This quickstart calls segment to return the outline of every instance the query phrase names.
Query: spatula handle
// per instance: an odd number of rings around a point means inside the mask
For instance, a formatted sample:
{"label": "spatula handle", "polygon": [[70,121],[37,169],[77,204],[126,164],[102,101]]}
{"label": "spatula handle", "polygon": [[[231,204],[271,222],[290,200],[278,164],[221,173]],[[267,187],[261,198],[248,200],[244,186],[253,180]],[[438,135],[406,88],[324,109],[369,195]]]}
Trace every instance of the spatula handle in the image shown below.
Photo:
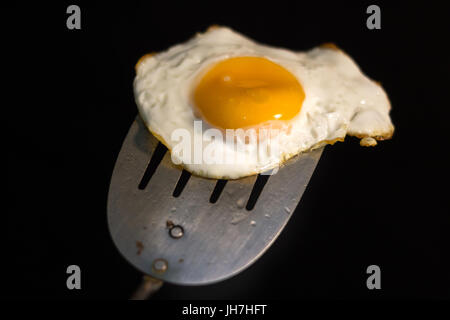
{"label": "spatula handle", "polygon": [[149,298],[160,289],[163,284],[163,281],[154,278],[147,275],[145,275],[142,279],[141,283],[137,289],[135,291],[130,298],[130,300],[145,300]]}

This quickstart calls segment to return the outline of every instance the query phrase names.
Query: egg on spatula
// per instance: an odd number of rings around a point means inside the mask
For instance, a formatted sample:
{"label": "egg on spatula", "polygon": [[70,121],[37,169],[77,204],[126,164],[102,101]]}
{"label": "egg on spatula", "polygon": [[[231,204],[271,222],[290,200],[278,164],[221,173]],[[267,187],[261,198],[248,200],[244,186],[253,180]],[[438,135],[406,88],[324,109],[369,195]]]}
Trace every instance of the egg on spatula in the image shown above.
{"label": "egg on spatula", "polygon": [[144,55],[137,63],[134,84],[135,99],[141,116],[148,129],[170,150],[172,161],[194,174],[208,178],[235,179],[259,173],[278,167],[297,154],[343,140],[347,134],[361,139],[360,144],[364,146],[375,146],[377,141],[391,138],[395,129],[389,116],[390,102],[381,85],[364,75],[352,58],[332,44],[327,44],[302,53],[260,44],[226,27],[213,27],[184,43],[176,45],[161,53]]}

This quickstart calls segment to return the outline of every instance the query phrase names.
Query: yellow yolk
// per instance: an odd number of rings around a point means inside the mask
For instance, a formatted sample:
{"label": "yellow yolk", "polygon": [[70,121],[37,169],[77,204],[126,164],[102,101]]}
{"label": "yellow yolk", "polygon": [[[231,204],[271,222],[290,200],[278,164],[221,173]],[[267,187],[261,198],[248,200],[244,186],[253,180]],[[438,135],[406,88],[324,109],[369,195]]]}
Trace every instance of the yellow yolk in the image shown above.
{"label": "yellow yolk", "polygon": [[212,125],[224,129],[232,129],[253,127],[268,121],[279,120],[290,120],[299,113],[305,96],[302,86],[291,73],[279,65],[265,58],[259,57],[235,57],[220,62],[213,66],[200,80],[193,92],[193,98],[195,106],[202,118]]}

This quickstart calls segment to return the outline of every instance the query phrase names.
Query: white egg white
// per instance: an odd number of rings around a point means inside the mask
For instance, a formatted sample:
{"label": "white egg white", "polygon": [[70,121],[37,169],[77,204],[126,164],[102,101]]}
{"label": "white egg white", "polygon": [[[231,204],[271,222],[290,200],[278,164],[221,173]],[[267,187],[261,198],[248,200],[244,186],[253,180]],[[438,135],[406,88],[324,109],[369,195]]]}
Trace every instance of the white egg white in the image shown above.
{"label": "white egg white", "polygon": [[[363,74],[354,61],[341,50],[328,46],[318,47],[306,52],[296,52],[259,44],[226,27],[215,27],[202,34],[198,34],[186,42],[172,47],[166,51],[146,57],[140,61],[136,67],[137,74],[134,83],[135,99],[141,116],[150,131],[171,150],[180,142],[172,140],[172,134],[176,129],[183,128],[198,139],[203,139],[202,132],[194,131],[194,120],[201,121],[195,114],[191,96],[193,87],[200,76],[217,62],[231,57],[248,56],[264,57],[282,66],[296,77],[304,89],[305,99],[298,115],[289,122],[292,130],[280,134],[277,141],[277,153],[266,157],[256,157],[251,154],[257,152],[257,147],[249,145],[245,151],[246,155],[237,163],[194,163],[177,159],[190,172],[204,177],[234,179],[258,173],[281,164],[289,158],[327,143],[343,140],[346,135],[353,135],[361,138],[372,137],[378,140],[387,139],[392,136],[394,128],[389,115],[390,103],[386,94],[381,86]],[[229,147],[224,144],[220,151],[230,157],[237,157],[240,151]],[[203,120],[203,132],[211,127]],[[206,149],[210,142],[206,141],[201,145]]]}

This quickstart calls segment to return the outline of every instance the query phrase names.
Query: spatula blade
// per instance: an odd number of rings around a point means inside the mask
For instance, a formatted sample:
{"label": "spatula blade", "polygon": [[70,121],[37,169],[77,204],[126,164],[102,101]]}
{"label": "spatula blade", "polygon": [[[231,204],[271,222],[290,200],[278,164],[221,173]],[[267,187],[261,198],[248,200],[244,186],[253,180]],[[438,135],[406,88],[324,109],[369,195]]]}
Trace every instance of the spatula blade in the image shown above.
{"label": "spatula blade", "polygon": [[[250,265],[267,250],[283,229],[297,205],[320,158],[323,147],[301,155],[291,160],[276,173],[270,177],[253,209],[249,211],[245,207],[257,176],[228,181],[216,204],[208,202],[217,180],[191,176],[180,196],[174,198],[172,194],[182,171],[173,165],[168,151],[144,190],[139,190],[138,186],[158,142],[148,131],[138,115],[131,127],[118,157],[112,177],[108,198],[108,222],[111,235],[119,251],[131,264],[144,273],[167,282],[185,285],[197,285],[213,283],[230,277],[238,273]],[[173,229],[174,225],[181,228]]]}

